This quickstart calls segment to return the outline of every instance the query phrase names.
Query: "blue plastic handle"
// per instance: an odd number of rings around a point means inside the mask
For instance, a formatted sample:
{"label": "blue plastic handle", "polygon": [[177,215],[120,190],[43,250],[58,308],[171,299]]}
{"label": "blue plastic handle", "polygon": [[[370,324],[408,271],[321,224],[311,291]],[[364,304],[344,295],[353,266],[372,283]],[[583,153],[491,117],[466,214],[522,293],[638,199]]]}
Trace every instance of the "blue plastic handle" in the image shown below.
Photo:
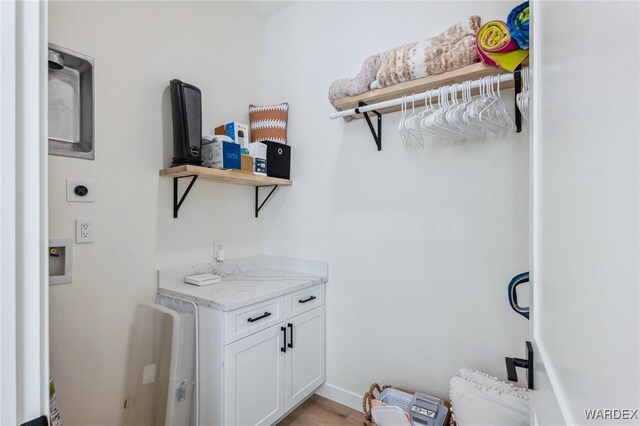
{"label": "blue plastic handle", "polygon": [[508,294],[509,302],[511,307],[514,311],[528,319],[529,319],[529,307],[522,307],[518,305],[516,289],[517,286],[523,283],[529,282],[529,271],[518,275],[513,278],[509,284],[508,289]]}

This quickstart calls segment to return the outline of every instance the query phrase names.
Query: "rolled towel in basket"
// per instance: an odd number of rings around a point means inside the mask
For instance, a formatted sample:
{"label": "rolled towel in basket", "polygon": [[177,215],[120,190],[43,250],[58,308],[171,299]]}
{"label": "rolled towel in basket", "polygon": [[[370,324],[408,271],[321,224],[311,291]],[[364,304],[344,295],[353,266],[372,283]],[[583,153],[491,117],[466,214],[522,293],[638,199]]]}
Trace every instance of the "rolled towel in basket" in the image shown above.
{"label": "rolled towel in basket", "polygon": [[529,1],[526,1],[515,7],[509,14],[506,23],[512,38],[515,40],[520,48],[525,49],[529,49]]}
{"label": "rolled towel in basket", "polygon": [[496,20],[485,23],[478,32],[476,39],[476,45],[478,53],[482,61],[487,64],[501,67],[511,72],[528,56],[528,51],[519,49],[517,42],[511,36],[505,23],[499,20]]}

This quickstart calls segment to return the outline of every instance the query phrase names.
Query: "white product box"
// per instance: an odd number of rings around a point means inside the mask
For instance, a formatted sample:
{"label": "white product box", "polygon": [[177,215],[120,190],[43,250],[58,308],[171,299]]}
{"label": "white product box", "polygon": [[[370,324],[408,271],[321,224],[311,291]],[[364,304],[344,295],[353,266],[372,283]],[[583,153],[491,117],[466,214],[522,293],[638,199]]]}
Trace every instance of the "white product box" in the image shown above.
{"label": "white product box", "polygon": [[266,176],[267,165],[266,162],[267,148],[266,144],[259,142],[254,142],[249,144],[249,153],[254,159],[254,174],[259,175]]}
{"label": "white product box", "polygon": [[249,155],[250,155],[255,158],[259,158],[264,159],[266,160],[267,148],[266,144],[259,142],[254,142],[249,144]]}
{"label": "white product box", "polygon": [[228,137],[229,133],[233,133],[233,140],[240,145],[243,150],[247,150],[250,143],[249,129],[248,125],[235,122],[227,123],[227,127],[231,129],[228,130]]}
{"label": "white product box", "polygon": [[220,135],[211,135],[203,137],[202,145],[202,154],[203,166],[213,168],[224,168],[223,159],[223,142],[234,143],[232,139],[226,136]]}

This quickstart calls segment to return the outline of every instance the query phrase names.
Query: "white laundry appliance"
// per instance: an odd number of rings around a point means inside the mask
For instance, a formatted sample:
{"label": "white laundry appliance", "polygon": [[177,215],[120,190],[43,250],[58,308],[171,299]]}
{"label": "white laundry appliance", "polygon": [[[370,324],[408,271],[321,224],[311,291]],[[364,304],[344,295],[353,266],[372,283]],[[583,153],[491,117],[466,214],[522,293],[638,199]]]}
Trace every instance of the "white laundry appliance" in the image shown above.
{"label": "white laundry appliance", "polygon": [[[174,267],[159,271],[157,304],[140,305],[133,336],[130,366],[130,374],[125,421],[129,425],[182,425],[199,426],[268,425],[275,424],[308,398],[325,380],[325,285],[328,279],[328,264],[324,262],[268,256],[261,256],[214,263],[209,263]],[[223,276],[222,282],[206,286],[196,286],[184,282],[185,276],[199,273],[215,273]]]}
{"label": "white laundry appliance", "polygon": [[[197,418],[196,378],[197,360],[196,317],[194,304],[173,302],[170,308],[158,304],[144,303],[137,307],[134,326],[132,331],[127,392],[125,403],[125,425],[194,425]],[[159,302],[164,303],[159,296]]]}

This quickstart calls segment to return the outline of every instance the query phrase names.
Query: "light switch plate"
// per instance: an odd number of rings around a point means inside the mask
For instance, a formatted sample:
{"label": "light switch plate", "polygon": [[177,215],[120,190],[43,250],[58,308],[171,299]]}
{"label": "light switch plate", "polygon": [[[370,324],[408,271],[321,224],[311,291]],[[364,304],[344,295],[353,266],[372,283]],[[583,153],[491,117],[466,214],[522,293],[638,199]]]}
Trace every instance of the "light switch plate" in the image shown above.
{"label": "light switch plate", "polygon": [[94,202],[94,190],[93,181],[85,180],[67,179],[67,202]]}

